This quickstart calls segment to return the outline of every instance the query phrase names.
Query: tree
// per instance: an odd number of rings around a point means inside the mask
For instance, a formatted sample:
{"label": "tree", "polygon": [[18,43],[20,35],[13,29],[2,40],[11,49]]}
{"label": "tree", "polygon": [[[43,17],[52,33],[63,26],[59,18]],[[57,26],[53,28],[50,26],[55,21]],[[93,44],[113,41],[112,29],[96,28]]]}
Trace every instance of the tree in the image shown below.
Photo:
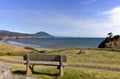
{"label": "tree", "polygon": [[109,34],[108,32],[108,36],[110,39],[113,35],[111,31]]}

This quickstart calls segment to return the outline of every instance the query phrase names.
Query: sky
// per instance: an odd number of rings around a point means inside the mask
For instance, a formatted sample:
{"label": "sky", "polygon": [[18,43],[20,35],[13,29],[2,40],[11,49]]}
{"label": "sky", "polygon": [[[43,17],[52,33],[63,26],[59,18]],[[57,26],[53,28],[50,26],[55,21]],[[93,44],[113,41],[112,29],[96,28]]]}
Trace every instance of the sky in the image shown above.
{"label": "sky", "polygon": [[81,37],[106,37],[109,32],[112,32],[114,36],[115,35],[119,35],[120,33],[120,0],[0,0],[0,30],[7,30],[16,32],[29,33],[35,33],[41,31],[47,32],[48,33],[52,35],[58,36]]}

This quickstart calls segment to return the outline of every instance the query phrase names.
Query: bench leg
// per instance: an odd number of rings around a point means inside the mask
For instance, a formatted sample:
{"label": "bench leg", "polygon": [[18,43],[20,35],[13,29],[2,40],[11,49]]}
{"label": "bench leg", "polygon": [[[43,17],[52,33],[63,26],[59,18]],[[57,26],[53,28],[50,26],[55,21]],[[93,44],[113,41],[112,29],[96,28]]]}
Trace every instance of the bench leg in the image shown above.
{"label": "bench leg", "polygon": [[64,74],[63,66],[60,66],[60,76],[63,76]]}
{"label": "bench leg", "polygon": [[31,67],[30,65],[26,67],[26,75],[28,75],[28,76],[32,74]]}
{"label": "bench leg", "polygon": [[31,71],[34,72],[34,65],[31,65]]}

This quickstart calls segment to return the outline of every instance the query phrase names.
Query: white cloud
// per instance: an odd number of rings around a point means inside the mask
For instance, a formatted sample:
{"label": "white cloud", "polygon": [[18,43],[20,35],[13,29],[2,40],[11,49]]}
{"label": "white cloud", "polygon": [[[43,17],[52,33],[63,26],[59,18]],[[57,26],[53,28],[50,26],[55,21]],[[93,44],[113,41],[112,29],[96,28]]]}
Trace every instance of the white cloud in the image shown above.
{"label": "white cloud", "polygon": [[108,22],[105,22],[109,24],[111,28],[111,32],[113,32],[115,34],[120,34],[120,7],[116,7],[110,10],[106,11],[105,11],[101,13],[103,16],[107,17],[106,21]]}
{"label": "white cloud", "polygon": [[[120,7],[118,7],[108,11],[102,12],[103,13],[99,15],[104,17],[104,19],[99,19],[99,17],[94,18],[80,19],[76,19],[70,16],[66,16],[62,14],[46,12],[36,11],[20,11],[22,12],[18,11],[17,12],[15,11],[10,11],[8,12],[4,11],[0,11],[1,16],[4,17],[6,16],[10,18],[8,19],[14,20],[21,23],[21,24],[33,27],[35,26],[39,27],[43,27],[51,29],[55,29],[58,33],[55,35],[59,35],[61,34],[65,36],[84,36],[89,37],[87,36],[92,37],[90,36],[95,37],[101,37],[106,36],[108,32],[113,32],[113,34],[120,34],[119,29],[120,31],[120,21],[119,23],[120,19]],[[64,31],[61,30],[64,29]],[[107,17],[109,18],[106,18]]]}
{"label": "white cloud", "polygon": [[108,11],[103,12],[104,15],[105,13],[108,17],[109,22],[114,26],[120,26],[120,7],[117,7],[113,9]]}

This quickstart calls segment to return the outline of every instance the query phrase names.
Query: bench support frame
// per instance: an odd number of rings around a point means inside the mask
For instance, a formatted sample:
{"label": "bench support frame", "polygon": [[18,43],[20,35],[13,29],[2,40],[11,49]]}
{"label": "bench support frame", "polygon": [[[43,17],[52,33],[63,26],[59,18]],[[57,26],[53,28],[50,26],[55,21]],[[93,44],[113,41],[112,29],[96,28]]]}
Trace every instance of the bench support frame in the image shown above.
{"label": "bench support frame", "polygon": [[[32,64],[31,66],[30,61],[29,57],[30,59],[30,57],[28,53],[25,57],[27,58],[23,60],[26,60],[26,75],[30,76],[32,73],[33,71],[34,73],[34,65]],[[59,75],[62,76],[64,75],[64,71],[63,60],[63,56],[61,54],[60,57],[58,68],[59,70]]]}

